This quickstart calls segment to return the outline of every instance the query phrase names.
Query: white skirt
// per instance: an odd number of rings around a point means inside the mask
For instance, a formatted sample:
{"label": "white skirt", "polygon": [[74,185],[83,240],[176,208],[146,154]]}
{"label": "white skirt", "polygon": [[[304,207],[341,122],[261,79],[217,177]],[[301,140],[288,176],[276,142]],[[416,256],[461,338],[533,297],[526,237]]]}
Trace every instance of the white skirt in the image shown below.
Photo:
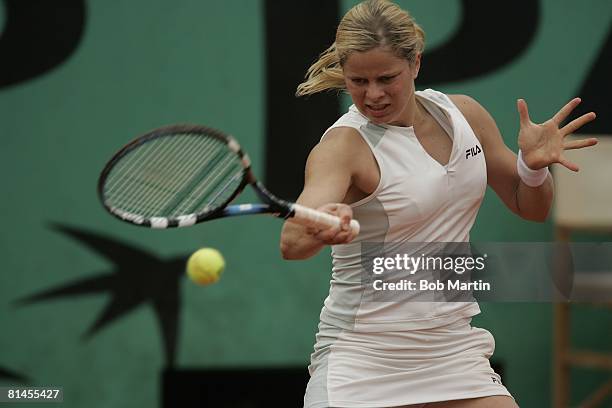
{"label": "white skirt", "polygon": [[492,334],[484,329],[471,327],[469,317],[446,326],[430,329],[401,332],[367,333],[344,330],[321,322],[309,370],[311,376],[304,399],[304,408],[327,408],[332,407],[361,408],[395,407],[414,404],[499,395],[511,396],[502,384],[500,376],[493,371],[488,360],[494,351],[495,343]]}

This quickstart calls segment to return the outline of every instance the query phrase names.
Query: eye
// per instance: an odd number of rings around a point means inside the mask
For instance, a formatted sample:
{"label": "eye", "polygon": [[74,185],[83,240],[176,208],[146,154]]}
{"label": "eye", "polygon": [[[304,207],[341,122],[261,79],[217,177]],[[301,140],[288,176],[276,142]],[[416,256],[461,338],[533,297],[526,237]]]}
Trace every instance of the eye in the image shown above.
{"label": "eye", "polygon": [[365,79],[361,78],[351,78],[351,80],[354,84],[358,85],[362,85],[366,83],[367,81]]}
{"label": "eye", "polygon": [[396,76],[397,75],[391,75],[389,76],[383,76],[379,78],[380,81],[384,83],[388,83],[392,81]]}

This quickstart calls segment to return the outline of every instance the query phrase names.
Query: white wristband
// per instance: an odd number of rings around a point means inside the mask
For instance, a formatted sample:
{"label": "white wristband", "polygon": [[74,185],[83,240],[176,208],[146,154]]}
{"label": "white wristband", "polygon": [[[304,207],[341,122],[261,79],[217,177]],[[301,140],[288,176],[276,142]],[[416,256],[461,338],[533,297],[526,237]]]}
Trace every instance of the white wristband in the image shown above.
{"label": "white wristband", "polygon": [[517,166],[517,170],[520,177],[524,184],[531,187],[537,187],[542,185],[548,177],[549,171],[547,167],[541,168],[543,169],[534,170],[528,167],[522,157],[522,153],[520,149],[518,153]]}

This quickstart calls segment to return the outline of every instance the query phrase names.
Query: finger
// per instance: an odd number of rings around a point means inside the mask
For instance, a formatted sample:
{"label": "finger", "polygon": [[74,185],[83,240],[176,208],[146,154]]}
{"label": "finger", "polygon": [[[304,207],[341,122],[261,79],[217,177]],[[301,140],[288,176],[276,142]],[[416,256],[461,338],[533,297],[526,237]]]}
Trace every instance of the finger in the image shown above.
{"label": "finger", "polygon": [[343,244],[352,241],[353,237],[353,235],[351,231],[342,231],[335,236],[333,240],[333,244]]}
{"label": "finger", "polygon": [[521,126],[529,124],[531,122],[528,111],[528,107],[526,101],[523,99],[518,99],[517,102],[517,107],[519,114],[520,124]]}
{"label": "finger", "polygon": [[598,143],[598,140],[595,138],[588,138],[590,139],[577,140],[563,143],[563,149],[566,150],[578,149],[586,147],[592,146]]}
{"label": "finger", "polygon": [[350,206],[343,204],[342,204],[337,207],[337,213],[336,211],[337,216],[340,218],[340,225],[341,229],[345,231],[349,229],[350,229],[350,223],[353,214]]}
{"label": "finger", "polygon": [[583,115],[564,126],[561,130],[564,135],[567,135],[573,133],[581,127],[590,122],[596,118],[596,114],[594,112],[590,112]]}
{"label": "finger", "polygon": [[339,204],[337,203],[328,203],[318,208],[318,210],[326,212],[331,214],[335,214],[336,213],[339,206]]}
{"label": "finger", "polygon": [[343,231],[346,231],[350,229],[350,222],[352,218],[350,214],[342,214],[340,218],[341,222],[340,226]]}
{"label": "finger", "polygon": [[346,231],[350,229],[350,222],[351,218],[347,216],[343,216],[342,218],[341,216],[341,222],[340,227],[342,231]]}
{"label": "finger", "polygon": [[569,115],[575,108],[577,106],[581,103],[581,98],[574,98],[564,106],[553,116],[552,120],[559,126]]}
{"label": "finger", "polygon": [[352,210],[350,206],[345,204],[338,204],[337,209],[337,213],[339,217],[347,216],[350,218],[352,218]]}
{"label": "finger", "polygon": [[340,227],[332,227],[327,229],[319,231],[318,233],[314,235],[315,238],[327,244],[332,243],[340,231]]}
{"label": "finger", "polygon": [[311,227],[306,227],[306,230],[307,234],[315,236],[316,235],[321,231],[317,228]]}
{"label": "finger", "polygon": [[579,167],[575,164],[566,159],[564,156],[561,156],[558,162],[565,167],[575,172],[579,171]]}

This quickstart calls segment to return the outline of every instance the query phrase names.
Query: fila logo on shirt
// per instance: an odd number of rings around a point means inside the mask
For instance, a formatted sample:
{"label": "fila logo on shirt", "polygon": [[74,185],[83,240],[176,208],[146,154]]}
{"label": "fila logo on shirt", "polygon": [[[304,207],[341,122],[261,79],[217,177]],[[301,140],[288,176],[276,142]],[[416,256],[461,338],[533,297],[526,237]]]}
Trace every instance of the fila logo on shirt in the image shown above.
{"label": "fila logo on shirt", "polygon": [[501,383],[497,378],[493,377],[491,377],[493,383],[501,385]]}
{"label": "fila logo on shirt", "polygon": [[479,145],[477,145],[475,146],[465,150],[466,154],[465,158],[467,159],[471,157],[475,157],[478,154],[482,152],[482,150]]}

